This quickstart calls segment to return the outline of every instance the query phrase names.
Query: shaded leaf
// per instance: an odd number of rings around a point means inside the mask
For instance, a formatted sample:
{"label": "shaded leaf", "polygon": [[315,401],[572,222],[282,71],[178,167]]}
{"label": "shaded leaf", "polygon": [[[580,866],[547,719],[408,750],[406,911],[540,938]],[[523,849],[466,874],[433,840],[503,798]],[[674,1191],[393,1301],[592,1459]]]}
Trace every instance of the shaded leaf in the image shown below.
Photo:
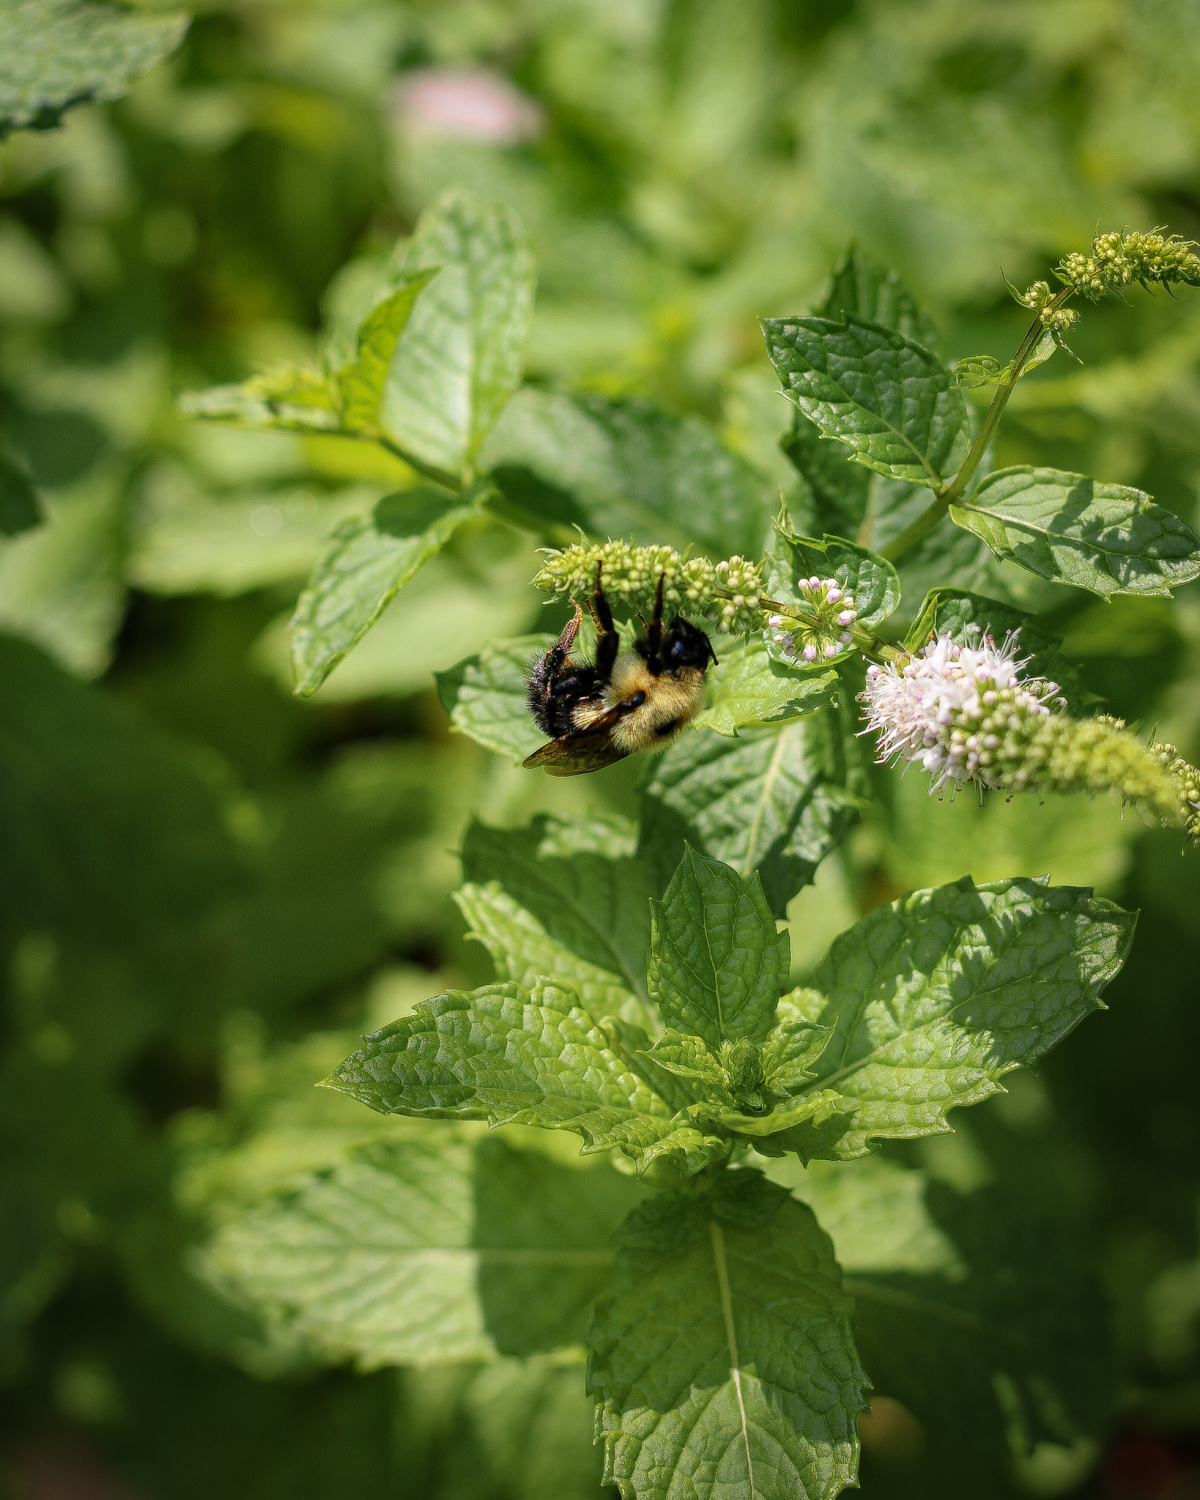
{"label": "shaded leaf", "polygon": [[828,999],[816,1019],[836,1032],[820,1059],[816,1085],[837,1090],[859,1106],[844,1132],[793,1144],[802,1154],[848,1158],[866,1153],[873,1139],[917,1136],[949,1130],[945,1113],[953,1107],[977,1102],[998,1091],[1001,1076],[1042,1056],[1101,1004],[1099,993],[1120,969],[1128,952],[1136,916],[1084,890],[1020,878],[978,887],[967,877],[953,884],[913,894],[873,911],[837,939],[811,981]]}
{"label": "shaded leaf", "polygon": [[640,856],[650,870],[653,889],[662,891],[682,857],[685,841],[735,869],[744,879],[757,869],[772,913],[782,916],[790,899],[814,877],[818,864],[838,843],[856,819],[866,791],[869,753],[854,733],[852,708],[827,709],[776,729],[744,730],[735,739],[693,734],[676,741],[658,761],[644,787]]}
{"label": "shaded leaf", "polygon": [[474,465],[480,446],[520,382],[535,285],[535,266],[517,215],[502,204],[483,201],[463,191],[451,190],[424,212],[405,251],[400,271],[416,280],[423,271],[438,273],[413,307],[392,358],[378,418],[382,430],[399,448],[445,474],[462,475]]}
{"label": "shaded leaf", "polygon": [[344,522],[334,530],[296,607],[291,621],[296,692],[304,697],[314,692],[336,666],[372,626],[397,592],[449,539],[462,524],[481,513],[482,494],[474,491],[461,496],[426,485],[383,497],[369,517]]}
{"label": "shaded leaf", "polygon": [[551,634],[537,634],[490,643],[480,653],[435,676],[439,697],[453,728],[517,765],[545,741],[545,734],[536,724],[529,713],[526,684],[533,661],[557,639]]}
{"label": "shaded leaf", "polygon": [[599,1500],[603,1454],[594,1445],[594,1405],[585,1392],[582,1364],[557,1355],[521,1360],[500,1360],[483,1367],[468,1385],[461,1404],[466,1431],[456,1428],[443,1461],[445,1478],[439,1472],[440,1492],[448,1500],[471,1500],[480,1495],[503,1494],[507,1500]]}
{"label": "shaded leaf", "polygon": [[605,1479],[646,1500],[685,1494],[699,1500],[796,1500],[829,1500],[855,1479],[858,1448],[855,1418],[864,1405],[864,1379],[849,1329],[850,1308],[828,1240],[809,1211],[751,1171],[724,1172],[701,1201],[664,1193],[636,1210],[623,1228],[612,1292],[598,1300],[590,1334],[589,1386],[598,1402],[598,1430],[605,1440]]}
{"label": "shaded leaf", "polygon": [[532,1152],[442,1129],[432,1136],[353,1149],[337,1164],[301,1180],[297,1186],[223,1226],[203,1254],[209,1278],[338,1362],[350,1356],[359,1368],[526,1355],[580,1341],[590,1302],[608,1280],[613,1260],[610,1233],[641,1195],[635,1183],[604,1165],[590,1170],[558,1165]]}
{"label": "shaded leaf", "polygon": [[640,544],[662,543],[684,549],[693,544],[715,557],[757,556],[778,498],[766,477],[724,446],[712,430],[697,417],[678,417],[637,399],[615,399],[593,393],[555,394],[527,387],[516,395],[480,456],[480,462],[524,523],[580,528],[598,538],[634,535]]}
{"label": "shaded leaf", "polygon": [[880,325],[931,348],[935,348],[936,332],[931,319],[921,312],[896,273],[873,262],[856,247],[852,247],[834,268],[825,296],[815,311],[821,318],[840,321],[848,314]]}
{"label": "shaded leaf", "polygon": [[1169,596],[1171,588],[1200,576],[1200,538],[1183,521],[1139,490],[1060,471],[1022,466],[999,471],[985,478],[971,495],[950,508],[954,522],[981,537],[998,557],[1012,560],[1049,581],[1071,584],[1107,597],[1119,593]]}
{"label": "shaded leaf", "polygon": [[775,919],[766,903],[756,872],[744,880],[735,870],[688,847],[661,901],[651,901],[652,927],[649,992],[667,1026],[696,1035],[715,1051],[724,1041],[761,1040],[771,1031],[780,994],[786,982],[791,955],[788,934],[777,932]]}
{"label": "shaded leaf", "polygon": [[780,445],[805,482],[817,529],[847,536],[857,536],[866,516],[872,473],[853,461],[855,452],[844,444],[824,438],[819,428],[796,408],[790,432],[781,441]]}
{"label": "shaded leaf", "polygon": [[1068,1445],[1083,1435],[1099,1436],[1115,1395],[1112,1347],[1105,1299],[1093,1274],[1068,1253],[1050,1225],[1034,1217],[1019,1200],[990,1187],[964,1195],[879,1156],[855,1164],[815,1163],[803,1175],[784,1165],[769,1170],[813,1207],[830,1237],[855,1304],[854,1329],[860,1352],[878,1393],[898,1399],[924,1423],[947,1439],[989,1452],[998,1460],[1027,1455],[1041,1441]]}
{"label": "shaded leaf", "polygon": [[182,13],[145,14],[83,0],[8,0],[0,13],[0,137],[17,128],[49,129],[59,125],[64,111],[79,104],[116,99],[179,46],[190,20]]}
{"label": "shaded leaf", "polygon": [[36,492],[25,471],[10,459],[0,453],[0,534],[15,535],[38,526],[43,520],[42,508]]}
{"label": "shaded leaf", "polygon": [[16,933],[27,928],[63,928],[100,940],[130,941],[143,934],[169,930],[243,887],[253,868],[247,852],[229,832],[234,797],[194,748],[164,735],[123,704],[67,675],[33,646],[0,635],[0,837],[6,854],[0,868],[0,912]]}
{"label": "shaded leaf", "polygon": [[962,395],[936,357],[920,344],[880,325],[848,313],[841,323],[824,318],[762,319],[768,354],[782,382],[784,392],[827,438],[839,439],[853,449],[856,461],[889,477],[935,488],[962,463],[969,441],[969,424]]}
{"label": "shaded leaf", "polygon": [[564,987],[543,982],[527,992],[512,984],[486,986],[471,993],[454,991],[423,1004],[413,1013],[365,1039],[367,1046],[347,1059],[326,1083],[380,1111],[432,1118],[486,1119],[492,1124],[521,1123],[572,1130],[583,1136],[587,1153],[619,1147],[643,1169],[661,1154],[673,1155],[684,1169],[693,1172],[728,1153],[728,1143],[705,1135],[677,1117],[661,1076],[635,1059],[649,1041],[641,1029],[615,1020],[599,1023],[579,1007],[575,994]]}
{"label": "shaded leaf", "polygon": [[[649,887],[644,866],[632,857],[611,858],[597,852],[579,851],[566,856],[547,854],[542,848],[549,820],[539,817],[529,828],[512,830],[491,827],[474,820],[462,839],[463,877],[477,883],[494,882],[559,945],[578,958],[589,971],[603,971],[613,991],[647,998],[646,967],[650,941]],[[527,980],[514,971],[502,976],[527,986]],[[548,977],[571,978],[557,970],[543,970]]]}

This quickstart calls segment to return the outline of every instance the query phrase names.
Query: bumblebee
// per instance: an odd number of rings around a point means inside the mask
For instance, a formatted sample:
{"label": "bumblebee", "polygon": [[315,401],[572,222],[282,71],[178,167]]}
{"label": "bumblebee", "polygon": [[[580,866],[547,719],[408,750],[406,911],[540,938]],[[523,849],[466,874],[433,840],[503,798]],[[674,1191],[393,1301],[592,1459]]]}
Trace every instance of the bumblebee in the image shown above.
{"label": "bumblebee", "polygon": [[527,702],[533,718],[552,739],[524,760],[525,768],[541,768],[554,776],[571,776],[599,770],[637,752],[664,748],[702,708],[706,666],[717,661],[708,634],[676,615],[664,629],[662,615],[664,575],[660,575],[650,624],[639,616],[645,632],[628,651],[620,652],[620,641],[598,571],[595,592],[588,606],[598,634],[594,664],[576,662],[570,654],[582,619],[580,604],[555,645],[534,661],[527,683]]}

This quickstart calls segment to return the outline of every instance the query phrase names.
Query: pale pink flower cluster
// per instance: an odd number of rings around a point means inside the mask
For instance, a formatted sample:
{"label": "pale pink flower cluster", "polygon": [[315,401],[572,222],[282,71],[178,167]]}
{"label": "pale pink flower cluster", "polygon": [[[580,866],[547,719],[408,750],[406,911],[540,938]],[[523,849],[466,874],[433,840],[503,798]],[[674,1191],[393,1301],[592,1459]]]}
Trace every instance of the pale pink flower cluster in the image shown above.
{"label": "pale pink flower cluster", "polygon": [[1017,659],[1017,635],[1013,632],[1000,647],[986,634],[964,644],[943,633],[902,664],[870,665],[861,701],[867,706],[868,730],[879,732],[879,761],[918,764],[931,775],[931,794],[950,784],[951,792],[971,779],[985,787],[992,784],[992,768],[1000,769],[1009,732],[1024,731],[1032,721],[1050,714],[1050,703],[1061,704],[1058,685],[1040,678],[1022,681],[1020,673],[1030,658]]}
{"label": "pale pink flower cluster", "polygon": [[502,75],[483,68],[429,67],[407,71],[399,80],[394,97],[394,110],[405,125],[419,133],[505,146],[536,138],[544,130],[545,118],[540,106]]}
{"label": "pale pink flower cluster", "polygon": [[770,615],[767,622],[774,643],[785,656],[808,663],[816,662],[822,656],[829,659],[839,656],[854,641],[850,629],[858,618],[853,598],[843,592],[836,579],[813,577],[798,581],[797,590],[802,600],[814,610],[811,624],[778,614]]}

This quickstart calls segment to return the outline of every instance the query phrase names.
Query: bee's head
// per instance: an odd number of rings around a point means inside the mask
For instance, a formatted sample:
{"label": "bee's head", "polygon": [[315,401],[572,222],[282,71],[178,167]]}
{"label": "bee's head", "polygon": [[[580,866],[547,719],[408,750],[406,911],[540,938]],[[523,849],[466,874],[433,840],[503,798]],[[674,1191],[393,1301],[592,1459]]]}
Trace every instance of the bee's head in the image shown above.
{"label": "bee's head", "polygon": [[716,657],[707,633],[676,615],[664,631],[656,662],[652,660],[648,640],[638,640],[636,648],[646,659],[652,671],[671,671],[684,667],[695,667],[703,671],[709,662],[716,663]]}

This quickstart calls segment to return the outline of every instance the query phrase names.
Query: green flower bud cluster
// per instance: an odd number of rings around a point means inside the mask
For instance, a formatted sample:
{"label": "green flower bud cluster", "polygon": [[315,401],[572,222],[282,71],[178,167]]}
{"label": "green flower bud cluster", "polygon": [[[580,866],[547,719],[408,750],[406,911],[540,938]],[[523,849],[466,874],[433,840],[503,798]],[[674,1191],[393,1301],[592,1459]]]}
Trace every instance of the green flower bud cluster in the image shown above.
{"label": "green flower bud cluster", "polygon": [[1193,243],[1174,236],[1165,236],[1157,230],[1147,233],[1128,231],[1103,233],[1094,239],[1088,253],[1073,252],[1065,257],[1055,271],[1057,278],[1075,292],[1094,301],[1135,282],[1145,287],[1155,284],[1169,285],[1177,283],[1200,285],[1200,257],[1193,253]]}
{"label": "green flower bud cluster", "polygon": [[645,612],[652,610],[660,576],[663,580],[664,612],[681,614],[709,622],[719,630],[732,635],[746,634],[761,628],[763,612],[759,604],[763,584],[757,565],[737,556],[715,563],[704,557],[687,558],[667,546],[640,546],[612,540],[600,544],[578,543],[561,550],[547,550],[545,562],[533,581],[536,587],[555,596],[586,597],[595,589],[598,571],[604,590],[614,607],[621,605]]}
{"label": "green flower bud cluster", "polygon": [[987,783],[999,790],[1028,790],[1063,795],[1081,791],[1111,791],[1143,813],[1170,826],[1183,826],[1195,837],[1200,803],[1200,776],[1171,746],[1145,745],[1125,729],[1123,721],[1105,716],[1079,721],[1058,713],[1037,721],[1025,720],[1006,730],[992,756]]}
{"label": "green flower bud cluster", "polygon": [[1055,294],[1046,281],[1037,281],[1022,294],[1017,295],[1017,302],[1037,312],[1043,327],[1049,330],[1056,338],[1060,338],[1078,322],[1079,314],[1070,308],[1052,306]]}
{"label": "green flower bud cluster", "polygon": [[770,1102],[763,1087],[765,1078],[761,1046],[752,1040],[741,1039],[733,1043],[725,1042],[722,1047],[721,1062],[729,1089],[738,1106],[748,1112],[765,1111]]}

